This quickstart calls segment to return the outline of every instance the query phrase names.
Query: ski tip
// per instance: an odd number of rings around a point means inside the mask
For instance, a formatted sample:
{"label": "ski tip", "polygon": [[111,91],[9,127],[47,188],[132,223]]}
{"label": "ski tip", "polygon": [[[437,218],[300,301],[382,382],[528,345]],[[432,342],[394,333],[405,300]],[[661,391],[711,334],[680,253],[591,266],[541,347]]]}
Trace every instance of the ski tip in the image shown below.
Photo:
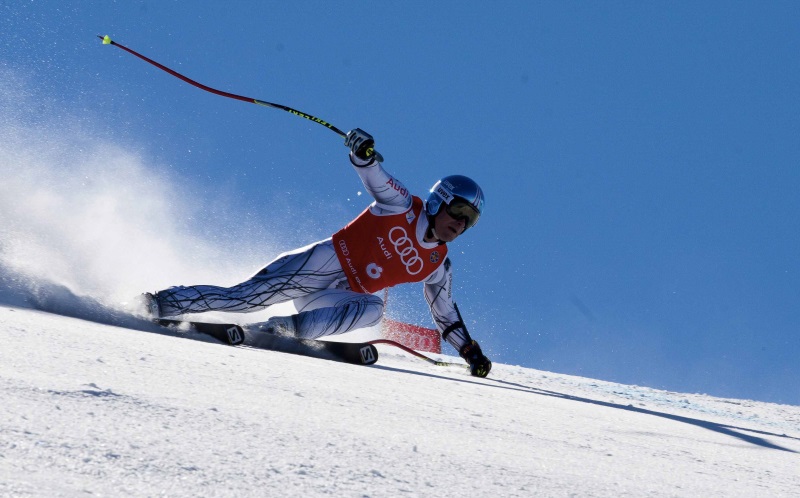
{"label": "ski tip", "polygon": [[[109,35],[104,35],[106,36],[102,37],[102,42],[104,45],[108,45],[113,43]],[[99,38],[99,35],[98,36]]]}

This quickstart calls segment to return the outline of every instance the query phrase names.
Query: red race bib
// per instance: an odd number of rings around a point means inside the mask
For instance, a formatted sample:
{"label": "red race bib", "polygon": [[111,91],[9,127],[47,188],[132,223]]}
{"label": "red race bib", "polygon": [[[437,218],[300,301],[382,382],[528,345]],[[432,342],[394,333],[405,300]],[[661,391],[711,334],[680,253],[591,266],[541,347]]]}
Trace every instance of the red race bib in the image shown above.
{"label": "red race bib", "polygon": [[430,249],[423,247],[417,236],[417,226],[421,218],[423,204],[420,198],[412,196],[412,206],[406,212],[379,216],[372,213],[369,208],[332,237],[339,260],[346,274],[351,288],[357,292],[372,293],[397,284],[422,281],[434,272],[443,262],[447,253],[447,246],[442,244]]}

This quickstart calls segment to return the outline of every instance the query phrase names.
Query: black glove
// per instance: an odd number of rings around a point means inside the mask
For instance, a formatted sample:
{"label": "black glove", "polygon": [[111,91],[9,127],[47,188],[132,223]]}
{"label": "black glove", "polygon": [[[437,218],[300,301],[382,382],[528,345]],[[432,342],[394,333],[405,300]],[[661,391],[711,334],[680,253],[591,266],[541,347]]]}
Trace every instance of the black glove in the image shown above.
{"label": "black glove", "polygon": [[490,372],[492,365],[491,361],[483,354],[479,345],[476,341],[472,340],[463,347],[460,352],[460,356],[469,363],[471,376],[486,377]]}
{"label": "black glove", "polygon": [[360,159],[366,161],[374,160],[376,157],[374,148],[375,142],[372,136],[368,133],[358,128],[357,128],[347,133],[345,141],[345,145],[349,147],[353,154]]}

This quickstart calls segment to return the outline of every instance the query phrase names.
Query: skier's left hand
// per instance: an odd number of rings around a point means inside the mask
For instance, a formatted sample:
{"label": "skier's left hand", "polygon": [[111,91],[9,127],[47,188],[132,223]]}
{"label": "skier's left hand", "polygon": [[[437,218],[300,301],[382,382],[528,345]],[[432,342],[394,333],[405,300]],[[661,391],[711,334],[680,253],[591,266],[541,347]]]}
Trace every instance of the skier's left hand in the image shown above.
{"label": "skier's left hand", "polygon": [[483,354],[479,344],[473,340],[464,346],[460,352],[461,357],[469,363],[470,371],[471,375],[479,377],[486,377],[490,372],[492,365],[491,361]]}

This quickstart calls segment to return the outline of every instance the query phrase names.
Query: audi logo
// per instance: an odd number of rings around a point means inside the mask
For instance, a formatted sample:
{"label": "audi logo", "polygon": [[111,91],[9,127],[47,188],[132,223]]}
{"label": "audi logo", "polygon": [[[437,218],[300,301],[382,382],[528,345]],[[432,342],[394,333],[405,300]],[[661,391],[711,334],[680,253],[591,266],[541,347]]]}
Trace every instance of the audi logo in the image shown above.
{"label": "audi logo", "polygon": [[417,250],[404,228],[399,226],[394,226],[389,233],[389,240],[394,247],[395,251],[399,256],[401,261],[410,275],[417,275],[424,269],[424,263]]}

